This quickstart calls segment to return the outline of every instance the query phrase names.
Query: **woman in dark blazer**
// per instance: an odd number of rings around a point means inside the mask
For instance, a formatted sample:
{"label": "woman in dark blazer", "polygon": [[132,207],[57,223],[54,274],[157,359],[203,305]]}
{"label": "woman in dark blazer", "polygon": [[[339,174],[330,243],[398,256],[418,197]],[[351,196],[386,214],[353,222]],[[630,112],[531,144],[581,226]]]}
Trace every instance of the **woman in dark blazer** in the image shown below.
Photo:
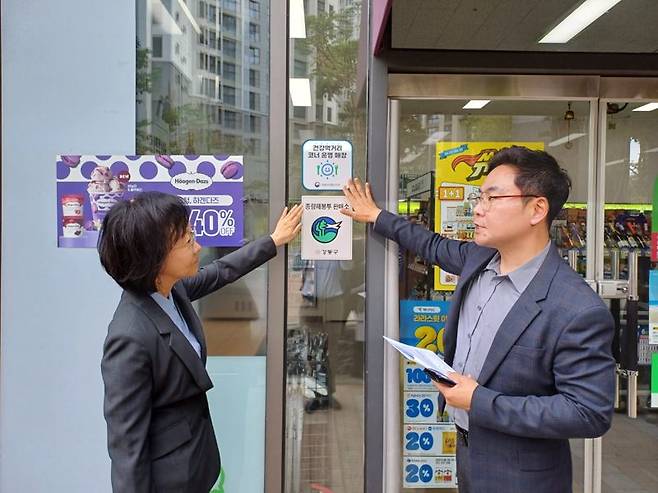
{"label": "woman in dark blazer", "polygon": [[105,388],[104,411],[108,432],[108,447],[112,465],[111,475],[113,491],[119,493],[185,492],[208,493],[220,473],[220,458],[205,394],[213,385],[206,371],[206,346],[201,323],[191,303],[248,273],[276,255],[276,248],[289,242],[300,231],[301,205],[284,211],[273,233],[257,240],[199,270],[198,265],[200,248],[188,223],[188,209],[179,197],[158,192],[145,192],[128,201],[117,203],[105,217],[98,248],[102,265],[108,273],[124,290],[110,325],[104,347],[101,368]]}

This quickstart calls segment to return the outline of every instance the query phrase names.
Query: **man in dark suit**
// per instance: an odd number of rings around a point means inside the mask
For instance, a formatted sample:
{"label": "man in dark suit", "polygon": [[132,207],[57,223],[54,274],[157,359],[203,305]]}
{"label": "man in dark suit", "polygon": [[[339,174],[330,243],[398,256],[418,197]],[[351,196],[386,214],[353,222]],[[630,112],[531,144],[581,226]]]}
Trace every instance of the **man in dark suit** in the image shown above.
{"label": "man in dark suit", "polygon": [[147,192],[113,206],[104,221],[98,249],[102,265],[124,291],[109,327],[104,346],[101,368],[105,387],[104,415],[107,423],[109,452],[112,462],[111,476],[113,491],[117,493],[208,493],[220,473],[220,457],[205,393],[214,386],[205,368],[207,353],[202,326],[191,302],[213,292],[243,276],[276,255],[278,247],[290,241],[299,232],[302,210],[300,206],[284,211],[272,235],[262,237],[198,270],[199,246],[188,223],[188,210],[180,198],[157,192]]}
{"label": "man in dark suit", "polygon": [[549,237],[549,227],[568,197],[571,180],[548,153],[513,146],[494,155],[479,196],[474,198],[475,242],[449,240],[376,207],[368,185],[350,181],[344,191],[354,210],[345,212],[357,221],[374,223],[374,230],[460,278],[453,297],[444,336],[446,362],[460,373],[450,374],[456,386],[435,383],[457,427],[457,468],[460,493],[562,493],[571,491],[572,471],[569,439],[600,437],[610,428],[613,410],[614,362],[611,351],[614,324],[609,310],[583,279],[564,262]]}

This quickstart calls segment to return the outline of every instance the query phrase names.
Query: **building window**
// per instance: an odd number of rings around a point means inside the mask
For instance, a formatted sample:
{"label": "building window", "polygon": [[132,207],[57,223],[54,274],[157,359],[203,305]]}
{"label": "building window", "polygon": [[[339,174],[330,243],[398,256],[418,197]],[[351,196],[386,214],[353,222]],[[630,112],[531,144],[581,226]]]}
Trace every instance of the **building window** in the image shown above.
{"label": "building window", "polygon": [[253,87],[260,87],[260,74],[258,70],[253,69],[249,69],[249,85]]}
{"label": "building window", "polygon": [[229,57],[236,58],[237,54],[237,45],[236,41],[224,38],[223,41],[223,52],[225,56]]}
{"label": "building window", "polygon": [[236,65],[232,63],[227,62],[223,62],[223,78],[226,80],[235,81],[236,79]]}
{"label": "building window", "polygon": [[152,57],[155,58],[161,58],[163,55],[163,41],[162,36],[153,36],[152,39]]}
{"label": "building window", "polygon": [[301,60],[295,60],[294,63],[294,76],[297,77],[306,77],[308,76],[307,72],[308,68],[308,66],[306,62]]}
{"label": "building window", "polygon": [[252,110],[256,110],[256,111],[260,109],[260,96],[258,93],[250,92],[249,95],[249,108]]}
{"label": "building window", "polygon": [[218,40],[216,32],[214,30],[210,30],[208,34],[208,45],[213,49],[217,49],[218,47]]}
{"label": "building window", "polygon": [[213,73],[219,74],[217,59],[215,56],[209,56],[208,70]]}
{"label": "building window", "polygon": [[256,65],[260,64],[260,49],[255,47],[250,47],[249,50],[249,63]]}
{"label": "building window", "polygon": [[254,0],[249,0],[249,8],[250,16],[255,19],[259,18],[260,14],[260,5],[258,1]]}
{"label": "building window", "polygon": [[199,2],[198,16],[202,19],[206,17],[206,13],[207,7],[206,2],[202,1]]}
{"label": "building window", "polygon": [[322,122],[323,120],[323,105],[321,104],[317,104],[316,107],[316,115],[315,117],[316,121]]}
{"label": "building window", "polygon": [[234,11],[233,12],[237,11],[237,4],[236,0],[223,0],[223,6],[224,10]]}
{"label": "building window", "polygon": [[249,23],[249,39],[251,42],[258,43],[260,42],[260,28],[259,24]]}
{"label": "building window", "polygon": [[210,23],[216,23],[217,21],[217,10],[216,6],[212,5],[208,5],[208,14],[207,18]]}
{"label": "building window", "polygon": [[235,106],[236,104],[236,91],[235,87],[228,86],[224,86],[223,95],[223,101],[225,104]]}
{"label": "building window", "polygon": [[332,109],[331,107],[327,107],[327,120],[328,122],[332,122],[333,121],[332,116]]}
{"label": "building window", "polygon": [[205,96],[209,97],[214,99],[216,94],[215,87],[215,80],[203,77],[202,82],[201,93]]}
{"label": "building window", "polygon": [[260,131],[260,117],[254,115],[250,115],[249,118],[249,129],[248,127],[249,132],[254,133],[259,133]]}
{"label": "building window", "polygon": [[222,24],[225,31],[232,34],[236,34],[237,24],[236,17],[226,14],[222,14]]}
{"label": "building window", "polygon": [[239,116],[236,112],[232,111],[224,111],[224,127],[233,129],[238,128],[238,116]]}
{"label": "building window", "polygon": [[318,0],[317,7],[317,9],[318,13],[324,13],[326,9],[324,0]]}

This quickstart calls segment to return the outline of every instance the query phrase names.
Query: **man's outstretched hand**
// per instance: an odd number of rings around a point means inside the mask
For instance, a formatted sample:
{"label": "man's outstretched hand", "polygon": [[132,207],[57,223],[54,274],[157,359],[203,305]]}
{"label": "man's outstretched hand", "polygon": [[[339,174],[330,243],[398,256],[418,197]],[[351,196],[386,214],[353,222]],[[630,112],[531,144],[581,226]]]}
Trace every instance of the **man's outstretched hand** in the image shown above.
{"label": "man's outstretched hand", "polygon": [[363,184],[358,177],[353,180],[349,179],[347,184],[343,188],[343,192],[352,209],[342,209],[341,212],[356,221],[362,223],[374,223],[381,211],[377,206],[372,196],[369,183]]}

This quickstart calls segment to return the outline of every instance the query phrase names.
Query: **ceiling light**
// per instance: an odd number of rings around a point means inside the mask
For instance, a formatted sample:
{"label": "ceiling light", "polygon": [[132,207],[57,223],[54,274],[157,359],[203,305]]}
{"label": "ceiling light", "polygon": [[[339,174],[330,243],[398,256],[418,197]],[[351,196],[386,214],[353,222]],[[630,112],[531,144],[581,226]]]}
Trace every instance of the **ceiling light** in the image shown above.
{"label": "ceiling light", "polygon": [[539,41],[540,44],[549,43],[566,43],[622,0],[586,0],[561,22]]}
{"label": "ceiling light", "polygon": [[289,29],[289,38],[306,38],[305,19],[304,4],[304,0],[290,0]]}
{"label": "ceiling light", "polygon": [[648,112],[653,111],[657,109],[658,109],[658,103],[656,102],[651,102],[653,103],[648,103],[644,105],[634,109],[631,111]]}
{"label": "ceiling light", "polygon": [[549,147],[554,147],[558,146],[567,142],[571,142],[579,138],[583,137],[587,135],[586,133],[572,133],[568,135],[561,138],[559,138],[553,141],[548,144]]}
{"label": "ceiling light", "polygon": [[463,109],[480,109],[487,105],[490,101],[491,100],[469,100],[467,104],[463,106]]}
{"label": "ceiling light", "polygon": [[306,78],[289,78],[289,90],[293,106],[302,107],[308,107],[312,106],[311,98],[310,79]]}

